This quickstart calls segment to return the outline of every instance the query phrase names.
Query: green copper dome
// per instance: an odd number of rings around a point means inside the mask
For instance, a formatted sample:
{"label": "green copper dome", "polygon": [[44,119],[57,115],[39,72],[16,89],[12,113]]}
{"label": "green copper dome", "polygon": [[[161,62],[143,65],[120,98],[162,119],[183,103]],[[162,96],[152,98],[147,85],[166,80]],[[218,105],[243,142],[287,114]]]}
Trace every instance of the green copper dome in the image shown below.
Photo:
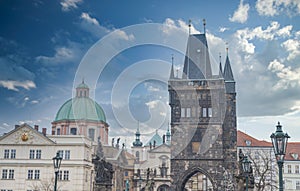
{"label": "green copper dome", "polygon": [[93,99],[89,98],[89,89],[87,85],[83,82],[77,86],[76,91],[76,97],[69,100],[64,103],[58,111],[56,115],[56,117],[54,121],[69,120],[84,120],[101,121],[106,122],[106,119],[105,114],[103,110],[98,103],[96,103]]}

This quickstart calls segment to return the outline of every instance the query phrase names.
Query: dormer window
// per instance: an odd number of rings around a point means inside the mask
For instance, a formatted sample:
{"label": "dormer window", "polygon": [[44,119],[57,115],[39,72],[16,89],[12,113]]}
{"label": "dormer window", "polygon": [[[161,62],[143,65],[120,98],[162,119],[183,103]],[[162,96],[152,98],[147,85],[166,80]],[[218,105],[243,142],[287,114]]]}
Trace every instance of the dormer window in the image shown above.
{"label": "dormer window", "polygon": [[246,140],[246,142],[245,140],[246,146],[251,146],[251,141],[250,140]]}
{"label": "dormer window", "polygon": [[296,160],[298,159],[298,153],[291,153],[291,155],[295,161]]}

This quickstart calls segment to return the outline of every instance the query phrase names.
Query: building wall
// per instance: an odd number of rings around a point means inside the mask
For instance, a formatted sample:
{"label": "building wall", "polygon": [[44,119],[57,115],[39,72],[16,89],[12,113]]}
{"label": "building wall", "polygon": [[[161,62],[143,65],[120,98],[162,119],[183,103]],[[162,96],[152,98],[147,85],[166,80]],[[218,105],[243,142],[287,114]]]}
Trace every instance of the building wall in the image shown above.
{"label": "building wall", "polygon": [[[0,138],[0,171],[1,175],[0,184],[1,189],[17,191],[23,191],[41,189],[46,186],[53,189],[54,185],[54,171],[52,158],[55,156],[57,151],[61,150],[64,154],[60,169],[62,172],[62,180],[58,180],[58,186],[59,190],[64,191],[70,190],[74,191],[91,190],[92,181],[91,176],[93,168],[92,160],[93,147],[90,141],[86,138],[82,136],[52,136],[46,137],[35,130],[27,127],[23,127],[7,136]],[[28,133],[32,142],[27,141],[25,142],[18,140],[18,131],[23,131]],[[14,170],[14,176],[10,179],[9,175],[5,176],[5,170],[10,170]],[[35,151],[34,157],[30,160],[30,149]],[[32,179],[28,176],[29,170],[33,170],[33,175]],[[40,158],[36,156],[37,151],[41,151]],[[12,150],[15,151],[15,157],[11,157]],[[66,158],[66,151],[69,152],[70,156]],[[8,149],[9,152],[8,159],[6,154]],[[35,176],[39,173],[39,177]]]}
{"label": "building wall", "polygon": [[284,188],[286,191],[299,190],[300,190],[300,168],[300,161],[298,160],[285,160],[284,163],[283,177],[284,181]]}

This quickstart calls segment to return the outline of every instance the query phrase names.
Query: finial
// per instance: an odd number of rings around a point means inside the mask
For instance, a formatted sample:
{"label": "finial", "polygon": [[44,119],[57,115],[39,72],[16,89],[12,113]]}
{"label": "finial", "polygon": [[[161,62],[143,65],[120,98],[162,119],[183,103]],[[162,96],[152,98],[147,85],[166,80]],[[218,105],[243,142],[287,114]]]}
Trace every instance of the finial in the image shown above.
{"label": "finial", "polygon": [[172,53],[172,66],[174,63],[174,55]]}
{"label": "finial", "polygon": [[226,51],[228,57],[228,42],[226,42]]}
{"label": "finial", "polygon": [[219,52],[219,60],[221,64],[221,52]]}
{"label": "finial", "polygon": [[189,28],[189,36],[191,33],[191,19],[189,19],[189,26],[188,24]]}
{"label": "finial", "polygon": [[176,72],[176,78],[178,78],[179,69],[177,67]]}
{"label": "finial", "polygon": [[84,78],[82,78],[82,84],[84,84]]}
{"label": "finial", "polygon": [[206,32],[206,21],[207,20],[203,19],[203,23],[204,31],[204,35]]}

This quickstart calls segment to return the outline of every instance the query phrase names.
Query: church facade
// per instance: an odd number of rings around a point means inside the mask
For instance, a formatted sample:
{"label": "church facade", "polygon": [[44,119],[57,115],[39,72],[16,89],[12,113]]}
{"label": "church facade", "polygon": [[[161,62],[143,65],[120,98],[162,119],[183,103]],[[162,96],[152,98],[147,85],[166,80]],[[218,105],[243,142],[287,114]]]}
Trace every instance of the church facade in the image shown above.
{"label": "church facade", "polygon": [[235,83],[227,51],[224,71],[220,62],[219,71],[218,75],[213,75],[207,41],[205,33],[202,34],[197,34],[189,35],[184,63],[183,74],[181,78],[175,77],[174,73],[173,64],[172,65],[168,86],[169,96],[169,104],[171,108],[171,132],[172,136],[171,145],[171,164],[172,190],[205,190],[222,191],[229,187],[234,187],[234,181],[227,185],[228,180],[224,180],[224,174],[229,174],[234,175],[237,171],[236,160],[237,162],[236,149],[237,134],[236,115],[236,100]]}

